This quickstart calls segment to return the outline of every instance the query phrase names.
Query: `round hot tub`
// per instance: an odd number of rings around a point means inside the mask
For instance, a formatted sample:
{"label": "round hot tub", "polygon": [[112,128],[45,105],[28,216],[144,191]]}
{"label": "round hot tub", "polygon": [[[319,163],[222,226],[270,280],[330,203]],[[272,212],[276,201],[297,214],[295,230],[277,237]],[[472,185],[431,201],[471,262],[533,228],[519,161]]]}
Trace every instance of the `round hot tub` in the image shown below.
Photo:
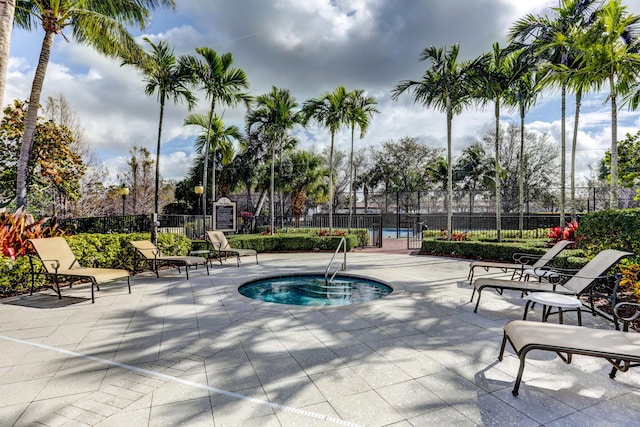
{"label": "round hot tub", "polygon": [[366,277],[346,275],[338,275],[332,280],[326,280],[323,274],[291,274],[258,279],[244,284],[238,288],[239,293],[246,297],[257,300],[281,304],[304,306],[335,306],[361,303],[382,298],[393,291],[392,287],[378,280]]}

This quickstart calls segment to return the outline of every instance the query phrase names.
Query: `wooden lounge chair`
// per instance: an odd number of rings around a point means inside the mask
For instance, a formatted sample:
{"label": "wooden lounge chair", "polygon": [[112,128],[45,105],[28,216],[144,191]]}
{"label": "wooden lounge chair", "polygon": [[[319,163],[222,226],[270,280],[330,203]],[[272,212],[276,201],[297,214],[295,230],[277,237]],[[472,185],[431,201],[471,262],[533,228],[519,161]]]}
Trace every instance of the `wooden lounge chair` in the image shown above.
{"label": "wooden lounge chair", "polygon": [[[476,279],[473,284],[474,288],[471,298],[471,303],[477,291],[477,299],[474,312],[477,312],[481,296],[481,292],[486,288],[492,288],[497,290],[500,294],[505,290],[515,290],[523,293],[532,292],[556,292],[578,296],[584,294],[597,281],[601,279],[610,278],[615,276],[605,276],[606,272],[622,258],[633,254],[631,253],[612,249],[608,249],[600,252],[584,266],[573,275],[563,284],[559,283],[536,282],[485,278]],[[615,305],[615,292],[617,289],[617,281],[609,297],[612,297],[612,306]],[[595,314],[595,308],[591,299],[591,309]],[[592,296],[604,296],[600,293]]]}
{"label": "wooden lounge chair", "polygon": [[134,261],[134,274],[137,266],[140,262],[148,262],[158,278],[159,276],[158,267],[161,265],[170,265],[176,267],[180,273],[180,267],[184,265],[187,281],[189,278],[189,267],[197,267],[201,263],[207,268],[207,274],[209,274],[209,263],[206,258],[195,256],[165,256],[151,241],[145,240],[139,241],[130,241],[131,245],[136,249],[136,258]]}
{"label": "wooden lounge chair", "polygon": [[211,231],[207,231],[207,237],[212,245],[214,256],[218,258],[222,265],[222,259],[231,255],[236,257],[238,268],[240,265],[240,257],[245,256],[255,256],[256,260],[256,264],[258,264],[258,258],[257,251],[250,249],[231,248],[223,232],[216,230]]}
{"label": "wooden lounge chair", "polygon": [[[511,321],[505,325],[499,360],[503,360],[506,342],[510,343],[520,361],[519,368],[512,394],[517,397],[521,382],[527,355],[531,350],[539,350],[555,352],[563,362],[570,365],[573,355],[580,355],[603,358],[614,366],[609,375],[612,380],[618,371],[627,372],[631,367],[640,366],[640,334],[635,331],[628,332],[628,324],[630,320],[635,320],[640,312],[636,312],[633,317],[623,318],[624,323],[623,331],[598,329],[579,326],[536,322],[532,321],[516,320]],[[621,306],[626,305],[640,307],[640,304],[623,302],[616,305],[614,309],[615,316],[620,317],[618,311]]]}
{"label": "wooden lounge chair", "polygon": [[[126,278],[129,292],[131,294],[130,277],[129,271],[122,269],[96,268],[88,268],[80,266],[75,256],[71,250],[66,240],[62,237],[52,237],[50,238],[41,238],[29,240],[36,252],[37,256],[41,262],[45,272],[39,273],[35,271],[33,263],[31,263],[32,271],[32,277],[36,274],[43,274],[53,280],[55,287],[51,286],[58,295],[62,299],[59,283],[61,279],[67,279],[76,280],[85,279],[91,281],[91,295],[92,303],[95,302],[94,286],[99,291],[99,285],[105,283]],[[33,281],[32,279],[31,294],[33,294]]]}
{"label": "wooden lounge chair", "polygon": [[549,276],[549,273],[545,273],[542,269],[548,266],[557,256],[561,252],[565,249],[574,244],[574,241],[564,240],[559,241],[543,255],[520,253],[513,254],[514,263],[507,263],[484,261],[475,261],[470,264],[468,279],[470,283],[473,281],[475,268],[484,268],[487,272],[490,268],[499,269],[505,272],[512,271],[512,280],[517,277],[522,278],[528,275],[534,275],[540,278],[535,272],[538,272],[543,275]]}

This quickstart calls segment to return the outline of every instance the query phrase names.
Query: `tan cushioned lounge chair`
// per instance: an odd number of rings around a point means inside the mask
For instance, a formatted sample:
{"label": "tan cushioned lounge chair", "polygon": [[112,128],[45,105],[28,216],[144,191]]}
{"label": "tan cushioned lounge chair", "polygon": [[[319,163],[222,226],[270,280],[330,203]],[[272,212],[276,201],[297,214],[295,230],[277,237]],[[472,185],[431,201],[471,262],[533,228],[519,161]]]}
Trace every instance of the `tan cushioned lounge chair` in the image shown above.
{"label": "tan cushioned lounge chair", "polygon": [[633,254],[629,252],[625,252],[612,249],[608,249],[600,252],[574,275],[563,284],[533,282],[486,278],[476,279],[473,284],[474,288],[471,298],[472,302],[476,291],[478,295],[474,311],[477,312],[481,296],[481,293],[484,288],[492,288],[497,290],[501,293],[504,290],[514,290],[522,292],[557,292],[572,295],[581,295],[598,279],[603,278],[605,273],[622,258]]}
{"label": "tan cushioned lounge chair", "polygon": [[[531,254],[526,254],[522,253],[514,254],[514,259],[518,262],[512,263],[506,263],[483,261],[475,261],[470,264],[470,270],[468,276],[468,280],[472,283],[475,268],[484,268],[487,272],[490,268],[499,269],[505,272],[512,271],[512,281],[516,276],[520,278],[526,275],[525,268],[530,275],[538,275],[534,271],[539,271],[550,264],[557,256],[561,252],[573,244],[573,241],[565,240],[561,240],[552,247],[548,249],[546,253],[542,256]],[[534,264],[527,264],[535,259],[537,260]]]}
{"label": "tan cushioned lounge chair", "polygon": [[[120,269],[96,268],[88,268],[80,266],[75,256],[71,250],[66,240],[62,237],[53,237],[49,238],[30,239],[29,241],[34,248],[45,270],[44,274],[53,279],[55,285],[54,289],[60,298],[62,299],[58,281],[62,278],[79,279],[87,279],[91,281],[91,295],[92,303],[95,303],[94,287],[99,291],[99,284],[105,283],[126,278],[130,294],[131,292],[129,274],[128,270]],[[33,283],[32,281],[31,294],[33,293]],[[36,274],[32,269],[32,274]]]}
{"label": "tan cushioned lounge chair", "polygon": [[571,364],[573,354],[604,358],[613,365],[610,377],[614,378],[617,371],[626,372],[630,367],[637,366],[640,361],[640,333],[615,330],[607,330],[590,328],[579,326],[519,320],[513,320],[505,325],[499,360],[502,361],[507,340],[509,341],[520,361],[519,368],[512,394],[517,397],[525,365],[525,360],[529,351],[534,350],[554,351],[565,363]]}
{"label": "tan cushioned lounge chair", "polygon": [[207,236],[213,247],[215,255],[219,260],[222,265],[222,257],[226,258],[230,254],[236,257],[238,267],[240,264],[240,256],[255,256],[256,260],[256,264],[258,264],[258,258],[257,251],[250,249],[231,248],[223,232],[216,230],[212,231],[207,231]]}
{"label": "tan cushioned lounge chair", "polygon": [[130,241],[131,245],[136,249],[136,253],[140,255],[143,258],[137,258],[134,262],[134,266],[140,261],[149,262],[157,277],[159,277],[158,269],[159,265],[171,265],[177,268],[180,273],[180,266],[185,266],[186,278],[189,279],[189,273],[188,271],[190,267],[197,267],[197,265],[202,264],[206,266],[207,274],[209,274],[209,264],[206,258],[194,256],[164,256],[161,252],[151,241],[145,240],[139,241]]}

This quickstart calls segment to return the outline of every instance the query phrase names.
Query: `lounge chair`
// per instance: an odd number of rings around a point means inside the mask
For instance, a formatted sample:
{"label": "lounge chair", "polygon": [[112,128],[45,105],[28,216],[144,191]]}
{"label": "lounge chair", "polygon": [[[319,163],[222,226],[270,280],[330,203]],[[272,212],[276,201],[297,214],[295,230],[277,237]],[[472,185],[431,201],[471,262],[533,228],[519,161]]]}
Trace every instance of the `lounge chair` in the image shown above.
{"label": "lounge chair", "polygon": [[[554,351],[566,364],[571,364],[573,354],[603,358],[614,366],[609,375],[612,380],[618,371],[627,372],[631,367],[640,366],[640,334],[634,331],[628,333],[628,324],[630,320],[634,320],[639,317],[637,311],[632,317],[622,318],[624,325],[623,331],[597,329],[571,325],[543,323],[533,321],[515,320],[511,321],[505,325],[499,360],[503,360],[506,342],[510,343],[520,361],[519,368],[512,394],[517,397],[521,382],[527,354],[532,350]],[[639,304],[623,302],[616,305],[614,309],[614,316],[619,317],[619,308],[624,305],[640,306]]]}
{"label": "lounge chair", "polygon": [[[66,240],[62,237],[45,238],[31,239],[29,240],[36,252],[37,256],[41,262],[45,272],[40,273],[36,272],[33,263],[31,263],[32,271],[32,278],[36,274],[43,274],[53,280],[55,287],[51,287],[58,295],[60,300],[62,298],[59,284],[60,280],[65,278],[75,280],[85,279],[91,281],[91,295],[92,303],[95,302],[94,286],[99,291],[99,285],[105,283],[126,278],[129,292],[131,294],[130,277],[129,271],[122,269],[96,268],[88,268],[80,266],[76,257],[71,250]],[[31,290],[31,294],[33,294],[34,283],[32,279]]]}
{"label": "lounge chair", "polygon": [[205,265],[209,275],[209,263],[206,258],[195,256],[165,256],[151,241],[145,240],[140,241],[130,241],[131,245],[136,249],[136,257],[134,261],[134,274],[137,266],[140,262],[148,262],[158,278],[159,276],[158,266],[163,265],[170,265],[176,267],[180,273],[180,267],[184,265],[187,281],[189,278],[189,267],[196,267],[200,264]]}
{"label": "lounge chair", "polygon": [[[578,296],[584,294],[590,287],[595,282],[601,279],[610,278],[614,276],[605,276],[606,272],[622,258],[633,254],[631,253],[612,249],[608,249],[600,252],[584,266],[573,275],[563,284],[559,283],[538,282],[485,278],[476,279],[473,284],[474,288],[471,298],[471,303],[476,293],[478,294],[474,312],[477,312],[481,296],[481,292],[486,288],[492,288],[497,290],[500,294],[505,290],[512,290],[519,291],[523,293],[532,292],[556,292]],[[613,302],[612,306],[615,305],[615,293],[617,289],[618,279],[613,290],[609,295]],[[595,313],[595,309],[593,305],[593,299],[590,298],[592,311]],[[603,296],[599,293],[596,295],[590,297]]]}
{"label": "lounge chair", "polygon": [[256,264],[258,264],[258,258],[257,251],[250,249],[231,248],[223,232],[216,230],[211,231],[207,231],[207,236],[212,245],[214,256],[217,257],[222,265],[222,258],[226,258],[231,255],[236,257],[238,268],[240,265],[240,257],[245,256],[255,256],[256,260]]}
{"label": "lounge chair", "polygon": [[[542,274],[545,278],[549,278],[550,273],[546,273],[543,269],[549,265],[557,256],[557,255],[575,242],[566,240],[560,240],[553,247],[549,248],[544,255],[517,253],[513,255],[515,263],[507,263],[484,261],[475,261],[471,263],[468,278],[469,282],[472,283],[474,276],[474,270],[479,267],[484,268],[487,272],[490,268],[499,269],[505,272],[512,271],[512,280],[517,277],[522,278],[528,275],[531,276],[535,275],[540,278],[543,278],[536,273]],[[536,262],[531,264],[534,260]]]}

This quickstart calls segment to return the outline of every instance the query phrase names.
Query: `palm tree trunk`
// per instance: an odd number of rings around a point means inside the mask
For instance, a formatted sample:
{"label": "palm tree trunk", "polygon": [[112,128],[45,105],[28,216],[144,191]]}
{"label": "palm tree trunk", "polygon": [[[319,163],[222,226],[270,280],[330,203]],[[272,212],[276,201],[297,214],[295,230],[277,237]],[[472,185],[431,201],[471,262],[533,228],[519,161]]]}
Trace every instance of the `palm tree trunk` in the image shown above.
{"label": "palm tree trunk", "polygon": [[451,99],[447,96],[446,100],[447,128],[447,189],[446,193],[447,213],[447,240],[451,240],[452,231],[452,219],[453,215],[452,202],[452,184],[453,176],[452,169],[453,171],[452,152],[452,125],[453,111],[451,105]]}
{"label": "palm tree trunk", "polygon": [[271,235],[275,234],[274,233],[275,227],[275,205],[274,201],[275,183],[275,137],[272,141],[272,156],[271,160],[270,181],[270,221]]}
{"label": "palm tree trunk", "polygon": [[[156,218],[159,213],[159,198],[160,172],[159,164],[161,149],[161,138],[163,119],[165,99],[165,93],[160,93],[160,106],[159,121],[156,153],[155,172],[154,206],[154,211]],[[157,236],[158,232],[156,222],[152,220],[151,229],[151,239],[154,244],[157,245]]]}
{"label": "palm tree trunk", "polygon": [[329,171],[329,227],[329,233],[332,234],[333,228],[333,208],[334,204],[333,195],[334,191],[333,186],[333,165],[334,143],[334,136],[335,132],[331,131],[331,135],[330,156],[329,160],[330,164]]}
{"label": "palm tree trunk", "polygon": [[206,225],[207,209],[207,190],[209,187],[207,179],[209,178],[207,173],[208,169],[209,155],[210,145],[209,141],[210,137],[212,122],[214,110],[214,104],[212,100],[211,108],[209,113],[207,129],[205,143],[205,151],[203,169],[203,174],[202,181],[204,188],[202,196],[202,205],[203,225],[203,229],[206,233],[207,229]]}
{"label": "palm tree trunk", "polygon": [[6,83],[6,78],[8,66],[8,61],[10,54],[10,48],[15,10],[15,0],[0,0],[0,118],[2,118],[2,112],[4,108],[4,95]]}
{"label": "palm tree trunk", "polygon": [[522,105],[520,108],[520,117],[521,121],[520,128],[520,139],[519,162],[519,172],[518,176],[519,192],[519,235],[521,239],[523,237],[524,223],[524,147],[525,125],[525,115],[524,108]]}
{"label": "palm tree trunk", "polygon": [[566,196],[565,192],[566,172],[566,83],[563,83],[561,87],[561,168],[560,191],[560,199],[559,203],[560,217],[560,226],[563,228],[566,222],[565,213],[565,200]]}
{"label": "palm tree trunk", "polygon": [[353,209],[355,205],[355,197],[353,187],[353,165],[354,143],[354,139],[355,123],[352,123],[351,130],[351,143],[350,158],[349,162],[350,166],[349,173],[349,209],[348,230],[351,231],[352,221]]}
{"label": "palm tree trunk", "polygon": [[618,157],[617,134],[617,94],[615,88],[614,76],[610,76],[611,102],[611,114],[612,118],[611,129],[612,134],[611,149],[611,159],[610,182],[610,196],[609,209],[616,209],[618,206]]}
{"label": "palm tree trunk", "polygon": [[16,198],[16,209],[27,208],[27,183],[28,165],[31,155],[33,145],[40,99],[48,63],[55,36],[55,32],[46,32],[43,41],[39,59],[32,86],[25,122],[25,130],[22,138],[17,169]]}
{"label": "palm tree trunk", "polygon": [[576,219],[576,212],[575,189],[575,178],[576,156],[577,143],[579,124],[579,118],[581,106],[582,91],[577,89],[576,94],[576,102],[574,124],[573,138],[572,142],[571,161],[571,174],[570,193],[571,215],[571,219],[574,220]]}
{"label": "palm tree trunk", "polygon": [[495,102],[495,178],[496,200],[496,220],[497,240],[501,242],[501,192],[500,169],[500,102],[498,98]]}

